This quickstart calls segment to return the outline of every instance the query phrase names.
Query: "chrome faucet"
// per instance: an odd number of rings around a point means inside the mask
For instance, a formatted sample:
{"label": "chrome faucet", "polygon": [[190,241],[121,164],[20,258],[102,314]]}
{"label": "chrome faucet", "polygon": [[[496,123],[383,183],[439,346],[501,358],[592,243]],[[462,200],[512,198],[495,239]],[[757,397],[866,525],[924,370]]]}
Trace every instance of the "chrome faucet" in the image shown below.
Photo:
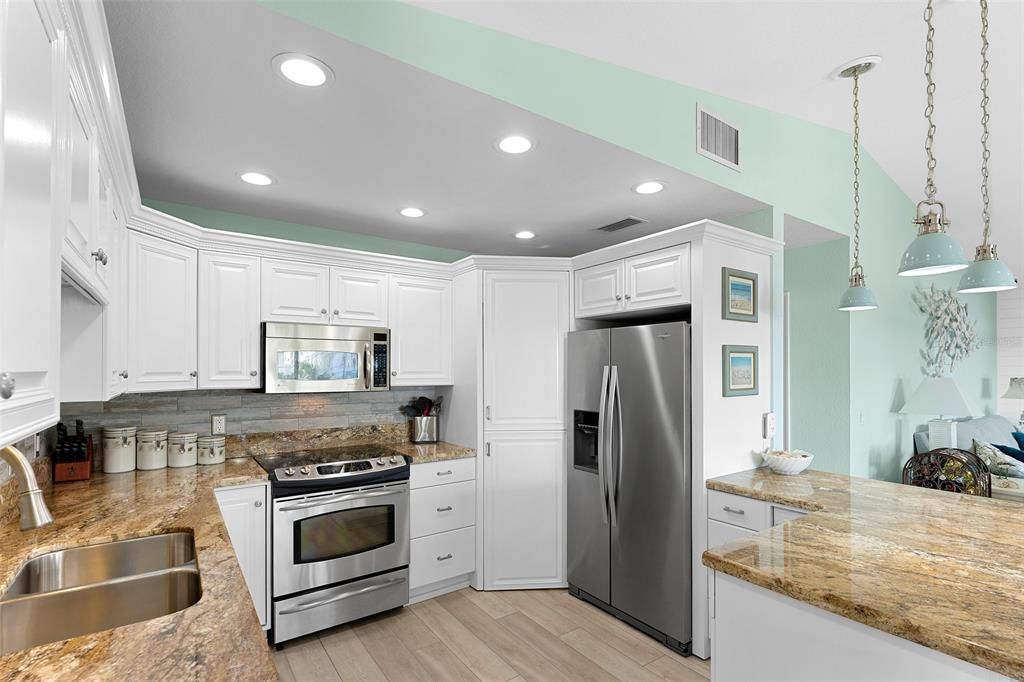
{"label": "chrome faucet", "polygon": [[42,491],[39,487],[32,465],[23,453],[13,446],[8,446],[0,449],[0,458],[8,463],[18,481],[19,489],[20,529],[27,530],[41,527],[52,523],[53,518],[45,502]]}

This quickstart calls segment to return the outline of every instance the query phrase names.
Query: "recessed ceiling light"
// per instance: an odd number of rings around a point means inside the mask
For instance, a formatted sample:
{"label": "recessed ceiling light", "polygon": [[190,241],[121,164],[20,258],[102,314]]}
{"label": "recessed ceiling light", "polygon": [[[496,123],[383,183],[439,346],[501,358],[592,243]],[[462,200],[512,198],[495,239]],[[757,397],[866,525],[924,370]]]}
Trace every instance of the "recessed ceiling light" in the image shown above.
{"label": "recessed ceiling light", "polygon": [[407,207],[400,210],[400,214],[405,217],[412,218],[417,218],[421,217],[425,215],[425,213],[422,209],[414,207]]}
{"label": "recessed ceiling light", "polygon": [[501,139],[498,143],[498,148],[502,151],[509,154],[520,154],[529,151],[533,145],[532,141],[524,136],[518,135],[512,135]]}
{"label": "recessed ceiling light", "polygon": [[523,230],[518,232],[514,235],[516,239],[526,240],[531,239],[535,237],[534,233],[530,231]]}
{"label": "recessed ceiling light", "polygon": [[663,190],[664,186],[662,182],[652,180],[643,182],[637,185],[633,189],[634,192],[644,195],[657,193]]}
{"label": "recessed ceiling light", "polygon": [[323,85],[333,78],[333,72],[326,64],[312,57],[305,55],[293,53],[284,53],[273,57],[272,66],[281,76],[294,83],[309,87],[314,87]]}
{"label": "recessed ceiling light", "polygon": [[252,185],[263,186],[271,185],[273,183],[273,179],[265,174],[253,171],[242,172],[239,177],[242,181]]}

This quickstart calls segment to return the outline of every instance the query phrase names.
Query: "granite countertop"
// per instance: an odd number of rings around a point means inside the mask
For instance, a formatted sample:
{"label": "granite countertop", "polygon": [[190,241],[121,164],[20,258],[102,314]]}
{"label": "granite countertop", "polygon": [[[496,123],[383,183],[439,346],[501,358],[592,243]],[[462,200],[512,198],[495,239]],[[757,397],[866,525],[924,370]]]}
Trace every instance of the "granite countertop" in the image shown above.
{"label": "granite countertop", "polygon": [[17,518],[0,528],[0,582],[5,590],[21,565],[29,558],[52,550],[174,531],[191,530],[194,534],[203,595],[197,604],[170,615],[0,656],[0,679],[129,679],[278,680],[271,654],[218,509],[213,488],[266,480],[266,473],[250,458],[239,458],[217,465],[96,476],[89,481],[57,485],[46,497],[55,521],[48,527],[21,533]]}
{"label": "granite countertop", "polygon": [[1024,680],[1024,549],[1019,526],[1020,504],[809,470],[797,476],[781,476],[762,468],[707,480],[707,488],[807,510],[807,516],[706,551],[702,560],[707,567],[1008,676]]}
{"label": "granite countertop", "polygon": [[473,448],[445,442],[439,442],[435,444],[387,444],[389,448],[413,458],[413,464],[436,462],[473,457],[477,454]]}

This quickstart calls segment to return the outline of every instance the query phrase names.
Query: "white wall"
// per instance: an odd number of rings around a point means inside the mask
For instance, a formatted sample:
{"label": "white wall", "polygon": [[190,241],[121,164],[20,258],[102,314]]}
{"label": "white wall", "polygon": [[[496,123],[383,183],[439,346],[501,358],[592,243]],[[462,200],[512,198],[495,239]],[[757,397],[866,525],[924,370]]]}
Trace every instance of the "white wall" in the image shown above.
{"label": "white wall", "polygon": [[[1010,377],[1024,377],[1024,286],[1019,286],[1015,290],[997,293],[997,333],[998,337],[997,356],[997,385],[995,389],[997,395],[1002,396],[1007,390]],[[1009,400],[1000,398],[998,402],[998,413],[1016,423],[1024,407],[1024,400]]]}

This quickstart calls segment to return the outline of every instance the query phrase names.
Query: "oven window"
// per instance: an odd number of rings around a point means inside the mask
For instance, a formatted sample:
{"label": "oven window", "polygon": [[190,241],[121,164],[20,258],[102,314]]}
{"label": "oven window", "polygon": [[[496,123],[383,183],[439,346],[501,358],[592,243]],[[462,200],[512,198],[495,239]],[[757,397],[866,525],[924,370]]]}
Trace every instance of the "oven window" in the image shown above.
{"label": "oven window", "polygon": [[316,562],[348,556],[376,549],[391,544],[395,541],[395,505],[386,505],[342,510],[295,521],[295,564]]}
{"label": "oven window", "polygon": [[277,378],[282,380],[321,381],[354,380],[359,378],[360,354],[356,352],[330,351],[293,351],[277,351]]}

